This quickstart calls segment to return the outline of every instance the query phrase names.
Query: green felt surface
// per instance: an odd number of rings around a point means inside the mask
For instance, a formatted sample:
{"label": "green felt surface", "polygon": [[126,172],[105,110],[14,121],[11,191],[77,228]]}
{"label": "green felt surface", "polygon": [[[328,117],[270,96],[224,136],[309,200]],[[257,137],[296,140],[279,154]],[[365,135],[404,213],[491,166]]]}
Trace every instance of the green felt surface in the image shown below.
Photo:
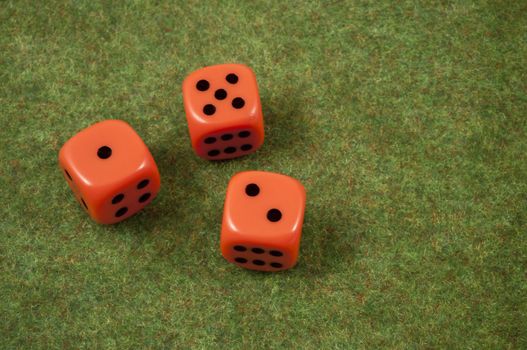
{"label": "green felt surface", "polygon": [[[299,348],[527,348],[527,7],[524,1],[400,1],[336,1],[320,2],[274,1],[93,2],[89,1],[0,1],[0,305],[0,348],[118,348]],[[56,164],[60,146],[77,131],[107,117],[127,120],[145,140],[158,164],[162,178],[162,191],[149,208],[121,224],[105,227],[91,222],[71,194]],[[288,272],[273,274],[254,273],[229,264],[219,254],[219,235],[226,184],[233,174],[250,168],[279,172],[298,178],[306,187],[308,198],[299,265]],[[260,151],[242,159],[212,164],[196,157],[191,150],[182,103],[181,82],[188,73],[205,65],[237,61],[251,66],[257,75],[266,123],[266,142]]]}

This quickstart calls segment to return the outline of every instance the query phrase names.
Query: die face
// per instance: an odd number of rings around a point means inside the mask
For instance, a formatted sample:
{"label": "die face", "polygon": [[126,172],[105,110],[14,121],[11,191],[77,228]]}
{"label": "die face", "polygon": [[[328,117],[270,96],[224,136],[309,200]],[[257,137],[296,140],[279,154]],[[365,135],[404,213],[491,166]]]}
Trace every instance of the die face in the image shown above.
{"label": "die face", "polygon": [[106,197],[102,200],[93,217],[99,222],[107,224],[117,223],[135,214],[141,210],[147,205],[156,197],[160,187],[159,173],[153,164],[147,164],[144,168],[136,173],[129,181],[124,183],[119,187],[112,188],[112,192],[108,191]]}
{"label": "die face", "polygon": [[121,120],[107,120],[95,124],[79,132],[65,143],[60,152],[59,158],[61,163],[70,174],[77,177],[76,185],[82,184],[89,187],[99,187],[117,184],[144,167],[147,159],[151,157],[147,147],[131,126]]}
{"label": "die face", "polygon": [[[302,185],[296,180],[287,176],[270,172],[250,171],[240,173],[234,176],[229,183],[225,203],[221,239],[221,245],[222,253],[226,259],[239,265],[251,269],[267,271],[275,271],[291,267],[296,263],[303,221],[305,205],[305,191]],[[244,247],[236,250],[237,246]]]}
{"label": "die face", "polygon": [[[262,145],[264,137],[263,119],[259,94],[255,75],[249,67],[239,64],[223,64],[203,68],[192,73],[186,78],[183,84],[183,97],[187,120],[193,148],[199,156],[208,159],[228,159],[254,152]],[[240,147],[246,144],[237,144],[235,138],[223,148],[217,156],[206,156],[210,150],[205,153],[201,150],[208,148],[202,144],[206,138],[223,133],[242,129],[251,130],[252,136],[251,148],[243,151],[238,148],[230,153],[231,148],[224,152],[228,147]]]}
{"label": "die face", "polygon": [[251,127],[241,127],[225,130],[219,130],[203,136],[197,144],[195,150],[200,157],[211,160],[222,160],[234,158],[248,154],[253,152],[260,147],[263,140],[259,138],[257,130]]}
{"label": "die face", "polygon": [[247,125],[249,120],[260,114],[261,109],[256,77],[250,68],[241,64],[223,64],[203,68],[191,73],[185,80],[183,84],[183,90],[185,109],[195,122],[209,126],[213,129],[225,128],[225,125]]}
{"label": "die face", "polygon": [[237,241],[228,239],[222,246],[222,255],[230,262],[249,269],[261,271],[279,271],[291,268],[296,264],[298,253],[293,247],[279,247],[260,244],[248,243],[248,241]]}
{"label": "die face", "polygon": [[[59,154],[59,163],[67,182],[76,197],[93,219],[100,223],[110,224],[121,221],[139,211],[154,198],[160,188],[160,179],[158,170],[154,160],[145,144],[137,134],[127,123],[116,120],[108,120],[93,125],[81,131],[65,143]],[[123,194],[122,203],[115,209],[117,203],[110,203],[117,194]],[[144,179],[149,179],[148,188],[136,188],[137,184]],[[139,201],[139,197],[147,194],[146,189],[150,194],[148,198]]]}
{"label": "die face", "polygon": [[90,216],[92,216],[92,214],[89,209],[89,208],[82,194],[77,186],[74,181],[73,178],[69,172],[62,166],[61,166],[63,174],[64,177],[68,185],[72,191],[74,195],[74,196],[82,207],[87,211]]}
{"label": "die face", "polygon": [[302,185],[296,180],[288,176],[275,173],[259,171],[249,171],[236,174],[229,183],[225,202],[225,219],[234,232],[259,240],[284,240],[286,243],[302,224],[305,204],[305,191]]}

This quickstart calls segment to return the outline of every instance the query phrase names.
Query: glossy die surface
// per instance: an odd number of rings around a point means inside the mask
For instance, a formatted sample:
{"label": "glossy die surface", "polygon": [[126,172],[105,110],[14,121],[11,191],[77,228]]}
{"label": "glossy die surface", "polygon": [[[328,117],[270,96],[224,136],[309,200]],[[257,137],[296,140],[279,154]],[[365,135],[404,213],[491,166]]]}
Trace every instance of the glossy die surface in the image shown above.
{"label": "glossy die surface", "polygon": [[186,78],[183,84],[183,94],[184,104],[192,146],[197,155],[205,159],[214,160],[228,159],[242,156],[254,152],[263,145],[264,135],[263,118],[261,104],[255,75],[249,67],[239,64],[223,64],[203,68],[192,73]]}
{"label": "glossy die surface", "polygon": [[100,223],[109,224],[121,221],[135,214],[152,201],[159,191],[160,183],[160,176],[154,160],[147,147],[139,136],[128,123],[117,120],[107,120],[95,124],[81,131],[68,140],[61,149],[59,155],[59,163],[65,178],[77,199],[93,219]]}
{"label": "glossy die surface", "polygon": [[306,196],[304,188],[300,182],[288,176],[269,172],[249,171],[236,174],[229,182],[224,207],[224,211],[220,243],[222,254],[228,261],[245,268],[263,271],[279,271],[293,267],[297,260],[302,229]]}

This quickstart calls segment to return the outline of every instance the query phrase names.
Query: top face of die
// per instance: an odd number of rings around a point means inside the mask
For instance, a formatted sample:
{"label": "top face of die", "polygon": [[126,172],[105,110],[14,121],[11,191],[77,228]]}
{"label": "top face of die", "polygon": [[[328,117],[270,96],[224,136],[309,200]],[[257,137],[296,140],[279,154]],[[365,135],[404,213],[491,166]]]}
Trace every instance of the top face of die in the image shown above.
{"label": "top face of die", "polygon": [[183,93],[185,109],[188,117],[192,117],[196,123],[221,126],[227,124],[248,124],[247,118],[255,118],[260,114],[261,106],[255,74],[249,67],[241,64],[223,64],[206,67],[195,71],[188,76],[183,83]]}
{"label": "top face of die", "polygon": [[255,240],[289,239],[290,235],[298,234],[303,222],[305,203],[305,190],[300,182],[288,176],[269,172],[255,171],[247,171],[235,175],[231,180],[228,186],[224,212],[224,220],[233,232],[249,236]]}
{"label": "top face of die", "polygon": [[68,165],[71,174],[76,174],[83,183],[88,186],[98,186],[111,185],[122,181],[127,177],[136,173],[148,165],[147,163],[150,158],[150,153],[142,140],[128,123],[118,120],[107,120],[95,124],[79,132],[66,142],[62,148],[59,155],[60,162]]}

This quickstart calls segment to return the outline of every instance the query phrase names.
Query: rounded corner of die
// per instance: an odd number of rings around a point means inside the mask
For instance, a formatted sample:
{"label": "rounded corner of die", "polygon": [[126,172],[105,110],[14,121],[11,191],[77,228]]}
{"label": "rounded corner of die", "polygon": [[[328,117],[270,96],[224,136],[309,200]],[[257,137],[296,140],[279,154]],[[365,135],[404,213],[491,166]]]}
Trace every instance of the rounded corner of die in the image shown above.
{"label": "rounded corner of die", "polygon": [[187,97],[190,90],[190,88],[191,82],[194,76],[196,71],[194,71],[187,75],[181,84],[181,90],[184,102],[185,103]]}
{"label": "rounded corner of die", "polygon": [[304,185],[297,179],[293,179],[295,178],[292,179],[295,181],[295,184],[302,196],[305,201],[306,195],[306,190]]}
{"label": "rounded corner of die", "polygon": [[90,125],[84,129],[80,131],[77,135],[92,135],[99,132],[107,132],[111,131],[116,132],[117,130],[122,131],[126,130],[128,132],[136,133],[132,126],[127,122],[120,119],[111,118],[96,122]]}
{"label": "rounded corner of die", "polygon": [[84,130],[88,129],[92,129],[101,128],[107,127],[111,125],[116,124],[116,120],[114,119],[106,119],[98,121],[97,121],[86,127]]}
{"label": "rounded corner of die", "polygon": [[245,176],[251,171],[249,170],[246,170],[238,172],[231,176],[230,181],[229,179],[229,184],[236,182],[236,180]]}
{"label": "rounded corner of die", "polygon": [[228,184],[228,188],[230,188],[240,181],[243,181],[244,178],[251,177],[251,175],[256,173],[259,171],[253,170],[243,170],[245,171],[241,171],[233,175],[230,179]]}
{"label": "rounded corner of die", "polygon": [[113,223],[113,222],[108,221],[90,212],[88,212],[88,214],[92,220],[96,223],[100,225],[109,225]]}
{"label": "rounded corner of die", "polygon": [[67,141],[59,150],[57,157],[58,162],[59,166],[63,167],[65,165],[67,156]]}
{"label": "rounded corner of die", "polygon": [[67,158],[76,139],[79,132],[77,132],[66,140],[62,145],[59,150],[58,155],[59,159],[63,160]]}
{"label": "rounded corner of die", "polygon": [[222,255],[225,259],[228,259],[229,247],[229,243],[223,240],[221,241],[220,242],[220,251]]}
{"label": "rounded corner of die", "polygon": [[119,128],[124,131],[125,130],[131,134],[137,135],[138,138],[142,140],[142,139],[132,125],[126,121],[119,119],[110,119],[109,121],[113,122],[112,123],[111,127]]}
{"label": "rounded corner of die", "polygon": [[188,73],[181,84],[182,91],[183,97],[187,96],[193,89],[196,83],[196,77],[200,76],[203,72],[203,71],[211,67],[209,66],[205,66],[207,67],[201,67],[197,69],[192,70],[190,73]]}
{"label": "rounded corner of die", "polygon": [[153,193],[154,191],[153,197],[156,197],[160,190],[161,186],[161,177],[157,168],[155,168],[152,172],[152,185]]}
{"label": "rounded corner of die", "polygon": [[125,127],[133,129],[133,127],[128,122],[121,119],[117,119],[113,118],[115,119],[110,119],[106,120],[109,121],[116,125],[118,125],[122,127]]}
{"label": "rounded corner of die", "polygon": [[57,158],[58,162],[58,167],[63,170],[65,174],[70,181],[74,181],[76,170],[76,166],[72,152],[71,148],[65,144],[60,150]]}

